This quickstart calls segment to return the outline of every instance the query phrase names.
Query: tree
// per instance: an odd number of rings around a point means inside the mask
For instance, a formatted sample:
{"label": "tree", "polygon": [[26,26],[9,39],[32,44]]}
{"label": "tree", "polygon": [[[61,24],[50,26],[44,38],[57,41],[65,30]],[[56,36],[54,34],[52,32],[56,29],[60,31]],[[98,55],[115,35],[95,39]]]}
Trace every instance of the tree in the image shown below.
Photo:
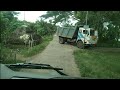
{"label": "tree", "polygon": [[11,32],[12,32],[19,26],[19,22],[17,18],[14,16],[20,13],[18,13],[13,11],[1,11],[0,14],[0,22],[1,36],[1,40],[3,41],[0,41],[1,42],[6,42],[7,39]]}
{"label": "tree", "polygon": [[48,23],[41,19],[40,21],[36,21],[35,26],[34,26],[37,31],[38,34],[42,36],[47,35],[52,35],[54,32],[55,34],[56,26],[55,26],[50,23]]}
{"label": "tree", "polygon": [[[120,11],[89,11],[88,20],[88,24],[92,27],[98,30],[99,34],[99,43],[106,42],[112,42],[110,43],[114,42],[118,42],[118,40],[120,37],[120,31],[119,33],[120,27],[119,29],[120,25],[119,23],[120,21]],[[80,24],[85,24],[85,21],[86,11],[75,11],[74,14],[75,18],[78,19]],[[103,24],[104,22],[108,22],[109,23],[108,30],[103,28]]]}
{"label": "tree", "polygon": [[64,23],[62,22],[67,22],[67,21],[70,17],[72,15],[72,11],[46,11],[48,12],[40,17],[46,19],[52,18],[53,19],[52,23],[55,25],[59,22]]}

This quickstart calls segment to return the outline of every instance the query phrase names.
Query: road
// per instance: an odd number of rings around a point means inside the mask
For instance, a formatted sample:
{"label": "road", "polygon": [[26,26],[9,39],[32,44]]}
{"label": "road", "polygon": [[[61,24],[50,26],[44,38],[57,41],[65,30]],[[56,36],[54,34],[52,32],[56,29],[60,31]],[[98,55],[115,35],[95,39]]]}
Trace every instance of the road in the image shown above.
{"label": "road", "polygon": [[74,59],[73,51],[76,49],[78,49],[77,47],[67,44],[59,44],[59,43],[58,39],[59,40],[57,35],[54,35],[53,39],[45,49],[43,52],[38,54],[34,56],[29,58],[27,61],[27,62],[34,63],[40,63],[49,64],[55,67],[58,67],[63,68],[63,72],[69,75],[70,76],[79,77],[80,75],[79,69],[78,69]]}

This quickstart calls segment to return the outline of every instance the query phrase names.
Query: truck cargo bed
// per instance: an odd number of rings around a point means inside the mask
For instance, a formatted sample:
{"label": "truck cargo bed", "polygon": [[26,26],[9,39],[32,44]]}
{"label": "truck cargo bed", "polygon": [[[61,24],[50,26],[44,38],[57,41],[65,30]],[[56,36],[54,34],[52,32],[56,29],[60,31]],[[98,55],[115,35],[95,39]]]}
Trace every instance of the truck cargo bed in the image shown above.
{"label": "truck cargo bed", "polygon": [[63,37],[67,38],[71,38],[72,39],[75,35],[77,31],[75,27],[58,27],[57,31],[57,35]]}

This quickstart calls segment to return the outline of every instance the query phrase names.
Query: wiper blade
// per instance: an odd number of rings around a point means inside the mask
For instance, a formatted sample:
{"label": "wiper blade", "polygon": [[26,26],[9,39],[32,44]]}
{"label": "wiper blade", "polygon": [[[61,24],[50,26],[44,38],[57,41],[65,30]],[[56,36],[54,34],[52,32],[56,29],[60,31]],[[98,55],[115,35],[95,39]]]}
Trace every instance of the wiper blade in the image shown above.
{"label": "wiper blade", "polygon": [[48,64],[43,64],[29,63],[17,63],[15,64],[5,64],[7,67],[12,68],[22,68],[35,69],[49,69],[60,70],[64,70],[61,68],[55,68],[51,66]]}
{"label": "wiper blade", "polygon": [[47,64],[43,64],[29,63],[17,63],[15,64],[5,64],[7,67],[12,68],[22,68],[35,69],[51,69],[56,71],[60,74],[63,75],[68,76],[68,75],[58,70],[64,70],[61,68],[57,68],[50,66],[52,65]]}

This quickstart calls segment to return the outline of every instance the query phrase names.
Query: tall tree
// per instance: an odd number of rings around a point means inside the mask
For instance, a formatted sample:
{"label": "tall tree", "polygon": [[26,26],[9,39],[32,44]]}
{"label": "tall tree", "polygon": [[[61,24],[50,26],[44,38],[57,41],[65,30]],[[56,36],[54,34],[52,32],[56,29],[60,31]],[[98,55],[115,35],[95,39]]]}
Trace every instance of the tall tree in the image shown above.
{"label": "tall tree", "polygon": [[[18,14],[17,12],[11,11],[0,11],[0,22],[1,36],[1,40],[6,42],[6,40],[9,34],[17,28],[18,24],[17,21],[19,20],[14,16]],[[0,40],[0,42],[1,42],[1,41]]]}
{"label": "tall tree", "polygon": [[58,22],[62,23],[63,22],[67,22],[67,21],[70,17],[70,16],[72,13],[72,11],[47,11],[47,13],[41,16],[41,18],[48,19],[52,18],[52,21],[51,21],[55,26]]}
{"label": "tall tree", "polygon": [[[120,21],[120,11],[89,11],[88,18],[88,24],[92,27],[93,27],[99,31],[99,42],[106,42],[108,41],[112,43],[116,39],[118,40],[120,37],[120,27],[119,29],[120,25],[119,23]],[[85,24],[85,21],[86,11],[75,11],[74,14],[75,18],[78,19],[80,24],[83,23],[81,24]],[[106,22],[110,23],[109,24],[108,29],[104,29],[103,27],[103,23]]]}

